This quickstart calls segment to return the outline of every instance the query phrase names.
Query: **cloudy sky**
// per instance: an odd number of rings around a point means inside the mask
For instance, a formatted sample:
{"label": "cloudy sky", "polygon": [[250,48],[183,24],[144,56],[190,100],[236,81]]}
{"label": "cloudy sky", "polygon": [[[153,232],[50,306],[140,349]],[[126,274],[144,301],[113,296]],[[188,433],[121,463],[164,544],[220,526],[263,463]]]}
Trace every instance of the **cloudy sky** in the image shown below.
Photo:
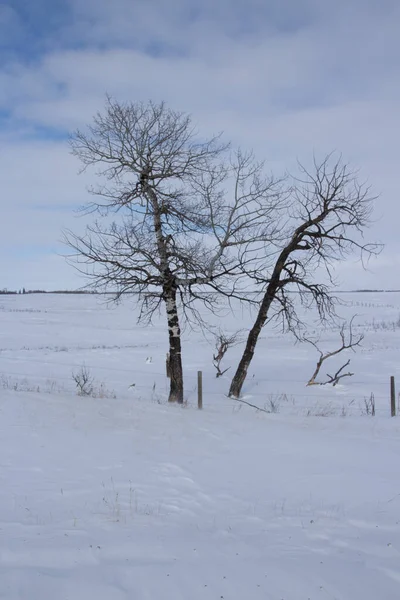
{"label": "cloudy sky", "polygon": [[68,132],[89,123],[93,114],[103,107],[106,92],[121,100],[166,100],[172,108],[191,113],[200,130],[206,133],[224,130],[226,137],[245,147],[251,147],[278,173],[292,168],[298,158],[307,165],[313,154],[321,155],[334,149],[342,152],[344,159],[359,169],[379,196],[376,202],[375,221],[368,234],[371,240],[385,242],[385,249],[366,274],[355,260],[338,270],[343,288],[366,287],[400,288],[400,201],[398,187],[400,160],[400,4],[399,0],[150,0],[3,0],[0,4],[0,178],[1,182],[0,255],[0,288],[41,287],[50,289],[84,284],[58,254],[65,251],[59,242],[63,227],[76,229],[82,226],[73,210],[87,200],[85,177],[77,175],[79,166],[69,154],[67,142]]}

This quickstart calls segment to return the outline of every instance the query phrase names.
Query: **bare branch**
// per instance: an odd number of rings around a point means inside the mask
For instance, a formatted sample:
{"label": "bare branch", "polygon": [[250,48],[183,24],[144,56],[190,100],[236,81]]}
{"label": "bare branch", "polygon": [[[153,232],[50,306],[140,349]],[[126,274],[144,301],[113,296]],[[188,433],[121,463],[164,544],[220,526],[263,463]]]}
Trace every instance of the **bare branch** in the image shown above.
{"label": "bare branch", "polygon": [[327,375],[330,379],[324,384],[328,383],[332,383],[333,387],[336,386],[340,379],[344,377],[352,376],[355,374],[350,372],[342,374],[342,370],[347,367],[350,363],[350,359],[348,359],[348,361],[338,369],[338,371],[332,376],[328,374]]}

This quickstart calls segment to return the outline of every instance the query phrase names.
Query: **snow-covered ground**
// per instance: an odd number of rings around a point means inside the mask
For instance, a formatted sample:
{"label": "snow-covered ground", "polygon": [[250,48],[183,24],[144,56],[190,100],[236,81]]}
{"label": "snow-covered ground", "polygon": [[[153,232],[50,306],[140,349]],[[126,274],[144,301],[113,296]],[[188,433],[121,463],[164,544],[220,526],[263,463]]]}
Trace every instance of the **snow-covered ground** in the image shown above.
{"label": "snow-covered ground", "polygon": [[[349,353],[322,368],[322,378],[350,357],[353,375],[334,387],[306,386],[319,354],[309,345],[294,345],[292,337],[270,329],[264,331],[244,389],[244,399],[271,412],[260,412],[225,396],[243,346],[230,349],[222,366],[233,368],[217,380],[212,364],[213,336],[187,330],[184,335],[185,407],[166,405],[165,357],[167,338],[162,318],[151,327],[136,326],[136,312],[129,302],[111,308],[94,296],[32,295],[0,296],[0,598],[8,600],[146,600],[259,600],[394,600],[400,598],[400,418],[390,419],[389,375],[399,376],[400,293],[364,294],[344,294],[341,312],[347,319],[356,314],[357,332],[365,331],[363,344],[356,354]],[[72,377],[84,364],[94,377],[95,397],[78,397]],[[251,324],[250,314],[238,308],[235,315],[213,321],[229,333]],[[339,331],[322,331],[320,347],[329,350],[337,345]],[[203,370],[204,411],[197,411],[196,371]],[[372,393],[376,404],[376,417],[365,414]]]}

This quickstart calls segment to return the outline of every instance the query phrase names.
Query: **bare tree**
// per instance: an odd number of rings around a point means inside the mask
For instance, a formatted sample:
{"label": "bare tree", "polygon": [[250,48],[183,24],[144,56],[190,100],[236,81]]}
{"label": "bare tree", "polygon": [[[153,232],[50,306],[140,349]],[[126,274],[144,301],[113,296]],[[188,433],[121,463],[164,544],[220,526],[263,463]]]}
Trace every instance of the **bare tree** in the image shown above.
{"label": "bare tree", "polygon": [[[252,155],[240,152],[232,153],[218,136],[202,141],[193,127],[189,116],[171,110],[164,104],[142,103],[121,104],[108,97],[105,113],[97,115],[87,132],[76,131],[71,140],[72,153],[83,163],[83,169],[97,166],[97,175],[103,179],[101,185],[90,189],[94,199],[85,210],[97,213],[98,218],[82,235],[66,232],[65,241],[73,251],[72,260],[76,267],[89,277],[95,289],[115,291],[115,298],[133,290],[140,305],[140,319],[149,320],[162,303],[166,310],[169,340],[170,401],[183,402],[183,379],[181,349],[181,318],[201,317],[195,306],[200,301],[213,310],[220,296],[244,298],[243,272],[249,271],[259,244],[274,238],[276,225],[274,217],[283,200],[282,182],[263,176],[263,163],[257,163]],[[118,213],[118,221],[112,220],[112,213]]]}
{"label": "bare tree", "polygon": [[[301,324],[296,307],[296,298],[307,307],[316,306],[322,320],[335,313],[336,300],[332,290],[335,284],[333,273],[333,265],[357,250],[360,254],[362,261],[381,250],[381,245],[365,243],[362,234],[370,222],[373,199],[370,195],[369,188],[359,183],[355,173],[350,171],[347,165],[329,155],[320,163],[314,162],[313,172],[301,167],[302,179],[296,179],[292,188],[287,221],[281,224],[283,242],[277,244],[272,262],[264,262],[264,272],[260,269],[252,279],[264,290],[255,322],[249,333],[243,354],[230,386],[229,396],[239,398],[263,326],[272,318],[281,317],[286,327],[295,334]],[[319,283],[325,279],[328,283]]]}
{"label": "bare tree", "polygon": [[324,353],[319,347],[317,342],[303,336],[304,341],[310,343],[319,352],[320,356],[318,360],[313,374],[307,384],[308,386],[315,385],[322,385],[331,384],[335,387],[341,378],[355,375],[351,372],[343,373],[342,372],[350,363],[350,358],[332,375],[327,374],[328,380],[321,382],[316,381],[323,363],[327,360],[349,349],[355,352],[355,348],[360,345],[364,338],[364,334],[355,335],[353,331],[353,317],[349,324],[348,334],[346,336],[346,325],[342,324],[339,332],[341,341],[341,345],[336,349],[332,351]]}

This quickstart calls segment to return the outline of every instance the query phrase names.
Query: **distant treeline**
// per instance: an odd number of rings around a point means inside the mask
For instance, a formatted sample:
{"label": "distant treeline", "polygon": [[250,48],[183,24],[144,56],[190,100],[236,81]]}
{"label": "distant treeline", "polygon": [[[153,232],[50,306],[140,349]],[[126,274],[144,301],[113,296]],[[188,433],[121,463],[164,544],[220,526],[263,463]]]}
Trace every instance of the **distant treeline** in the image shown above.
{"label": "distant treeline", "polygon": [[[31,294],[59,294],[82,295],[112,295],[117,293],[115,292],[103,292],[91,290],[52,290],[48,291],[39,289],[35,290],[27,290],[24,288],[21,290],[10,290],[6,289],[0,290],[0,295],[8,295]],[[335,293],[387,293],[400,292],[400,289],[357,289],[353,290],[339,290]],[[125,294],[134,294],[137,292],[125,292]],[[255,292],[247,292],[248,296]]]}
{"label": "distant treeline", "polygon": [[81,290],[50,290],[50,291],[38,289],[32,290],[27,290],[24,288],[21,290],[10,290],[6,289],[0,290],[0,295],[8,295],[31,294],[91,294],[89,295],[100,293],[95,291]]}

